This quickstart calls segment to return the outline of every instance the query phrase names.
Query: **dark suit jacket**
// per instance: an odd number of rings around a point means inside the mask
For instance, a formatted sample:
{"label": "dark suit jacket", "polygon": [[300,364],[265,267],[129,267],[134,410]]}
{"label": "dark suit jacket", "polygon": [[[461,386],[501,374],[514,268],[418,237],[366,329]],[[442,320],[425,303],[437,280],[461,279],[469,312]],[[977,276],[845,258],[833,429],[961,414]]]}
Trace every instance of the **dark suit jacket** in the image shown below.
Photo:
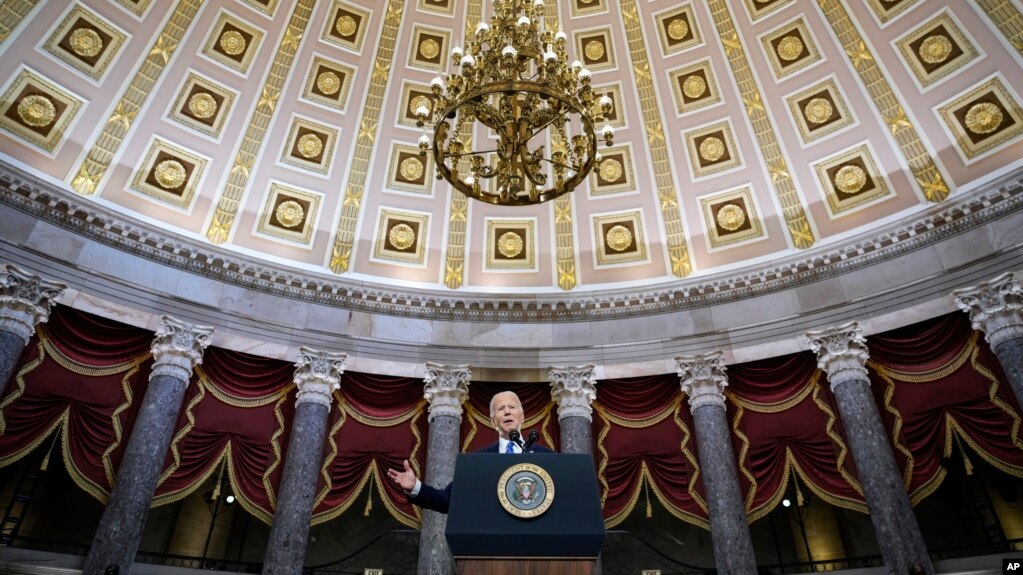
{"label": "dark suit jacket", "polygon": [[[430,486],[422,481],[420,491],[416,497],[408,498],[410,502],[422,508],[431,510],[446,514],[448,512],[453,482],[448,484],[444,489],[438,489]],[[533,444],[526,453],[555,453],[551,449],[537,444]],[[498,453],[499,441],[498,442],[478,450],[473,453]]]}

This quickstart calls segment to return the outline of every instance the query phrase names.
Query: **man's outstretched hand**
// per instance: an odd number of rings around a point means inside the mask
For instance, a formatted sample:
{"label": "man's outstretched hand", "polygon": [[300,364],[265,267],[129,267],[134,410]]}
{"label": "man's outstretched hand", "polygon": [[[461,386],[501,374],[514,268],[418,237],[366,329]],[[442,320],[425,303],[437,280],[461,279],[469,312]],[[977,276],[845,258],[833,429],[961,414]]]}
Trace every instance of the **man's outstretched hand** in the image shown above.
{"label": "man's outstretched hand", "polygon": [[392,469],[388,469],[387,474],[391,481],[400,487],[406,492],[412,491],[416,484],[417,478],[407,459],[403,461],[404,467],[403,471]]}

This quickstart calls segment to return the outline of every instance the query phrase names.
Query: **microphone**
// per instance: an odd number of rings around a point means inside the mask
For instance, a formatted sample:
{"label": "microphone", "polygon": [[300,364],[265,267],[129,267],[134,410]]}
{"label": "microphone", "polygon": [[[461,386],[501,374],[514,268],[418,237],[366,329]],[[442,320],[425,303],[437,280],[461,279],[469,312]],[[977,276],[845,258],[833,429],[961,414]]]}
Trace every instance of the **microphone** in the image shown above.
{"label": "microphone", "polygon": [[509,440],[522,448],[521,434],[518,430],[512,430],[509,434]]}
{"label": "microphone", "polygon": [[535,443],[539,440],[539,435],[538,431],[534,429],[530,431],[528,435],[528,439],[523,447],[523,452],[527,452],[532,446]]}

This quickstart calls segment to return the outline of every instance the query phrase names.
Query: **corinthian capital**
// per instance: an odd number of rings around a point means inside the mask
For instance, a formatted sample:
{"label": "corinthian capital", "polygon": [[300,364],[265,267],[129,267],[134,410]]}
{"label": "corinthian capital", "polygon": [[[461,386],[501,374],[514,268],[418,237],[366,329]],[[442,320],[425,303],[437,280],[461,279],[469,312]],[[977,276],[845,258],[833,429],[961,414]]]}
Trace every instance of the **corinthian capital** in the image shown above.
{"label": "corinthian capital", "polygon": [[984,331],[986,339],[992,347],[1011,339],[1023,338],[1023,289],[1012,272],[1001,275],[987,282],[982,282],[976,286],[953,291],[958,307],[969,314],[974,329]]}
{"label": "corinthian capital", "polygon": [[21,336],[27,345],[34,332],[36,325],[47,321],[54,301],[67,288],[67,284],[45,280],[35,275],[31,275],[12,264],[7,264],[0,278],[0,331],[6,331]]}
{"label": "corinthian capital", "polygon": [[344,371],[348,355],[343,353],[315,350],[304,346],[300,348],[299,360],[295,364],[294,381],[298,389],[296,404],[313,403],[323,405],[329,410],[331,406],[332,392],[340,388],[340,378]]}
{"label": "corinthian capital", "polygon": [[195,365],[201,364],[205,348],[210,344],[214,327],[196,326],[168,316],[162,316],[162,321],[154,337],[151,349],[155,362],[150,376],[150,380],[157,376],[164,375],[173,377],[185,383],[189,381]]}
{"label": "corinthian capital", "polygon": [[469,365],[445,365],[428,362],[426,368],[424,396],[428,403],[428,422],[439,416],[451,416],[461,421],[462,413],[462,406],[468,395],[468,387],[471,377],[471,370]]}
{"label": "corinthian capital", "polygon": [[570,417],[582,417],[592,422],[592,410],[591,403],[596,399],[596,390],[595,365],[585,365],[584,366],[550,367],[549,374],[552,390],[552,397],[558,406],[558,415],[560,420]]}
{"label": "corinthian capital", "polygon": [[698,408],[708,405],[714,405],[723,408],[725,402],[724,389],[727,385],[726,368],[723,363],[723,353],[719,350],[710,353],[675,357],[677,368],[677,372],[681,380],[682,391],[687,395],[691,411],[695,412]]}
{"label": "corinthian capital", "polygon": [[826,372],[832,389],[841,383],[852,380],[870,381],[865,365],[869,357],[866,340],[858,323],[854,321],[835,327],[807,332],[810,348],[818,355],[818,367]]}

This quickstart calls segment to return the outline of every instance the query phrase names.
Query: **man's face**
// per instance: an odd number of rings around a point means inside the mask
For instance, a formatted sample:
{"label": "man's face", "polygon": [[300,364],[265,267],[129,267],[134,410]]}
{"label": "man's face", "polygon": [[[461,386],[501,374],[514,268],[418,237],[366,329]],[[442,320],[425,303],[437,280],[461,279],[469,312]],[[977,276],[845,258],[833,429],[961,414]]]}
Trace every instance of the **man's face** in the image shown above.
{"label": "man's face", "polygon": [[493,424],[501,436],[508,440],[509,434],[512,430],[520,429],[524,419],[523,410],[518,400],[514,394],[508,393],[500,393],[494,397],[493,404],[493,412],[491,416]]}

